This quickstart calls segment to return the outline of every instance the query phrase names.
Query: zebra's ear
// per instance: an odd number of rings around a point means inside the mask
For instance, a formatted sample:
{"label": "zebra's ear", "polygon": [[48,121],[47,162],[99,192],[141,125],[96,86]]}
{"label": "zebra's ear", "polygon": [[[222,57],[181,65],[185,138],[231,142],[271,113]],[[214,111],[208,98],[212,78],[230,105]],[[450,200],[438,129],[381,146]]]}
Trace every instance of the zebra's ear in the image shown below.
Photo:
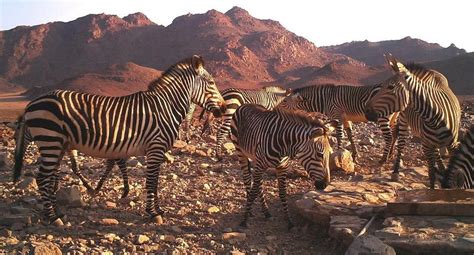
{"label": "zebra's ear", "polygon": [[194,55],[192,58],[192,65],[195,70],[197,73],[201,73],[201,71],[204,67],[204,61],[202,57],[198,55]]}
{"label": "zebra's ear", "polygon": [[325,132],[324,128],[320,127],[317,127],[313,128],[310,132],[310,138],[313,139],[314,139],[325,134]]}
{"label": "zebra's ear", "polygon": [[384,55],[388,63],[395,73],[404,73],[408,71],[404,65],[404,64],[399,61],[390,53]]}

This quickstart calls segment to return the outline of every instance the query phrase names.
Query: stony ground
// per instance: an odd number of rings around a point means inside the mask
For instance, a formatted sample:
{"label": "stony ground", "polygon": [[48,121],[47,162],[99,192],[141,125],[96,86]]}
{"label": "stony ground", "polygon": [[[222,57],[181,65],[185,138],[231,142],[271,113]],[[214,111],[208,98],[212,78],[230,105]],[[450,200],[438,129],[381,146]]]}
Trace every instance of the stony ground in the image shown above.
{"label": "stony ground", "polygon": [[[61,186],[70,193],[77,189],[82,193],[82,202],[60,206],[60,210],[67,215],[68,228],[60,229],[43,224],[37,215],[38,195],[33,179],[36,169],[36,152],[34,148],[26,154],[23,185],[11,183],[11,161],[14,144],[11,129],[3,125],[0,129],[1,141],[0,154],[7,156],[5,166],[0,166],[0,251],[59,251],[79,254],[97,252],[122,252],[211,253],[251,253],[326,254],[343,253],[341,243],[329,236],[327,227],[318,226],[302,217],[296,212],[294,204],[305,193],[313,189],[301,168],[293,166],[288,192],[290,196],[290,208],[297,227],[291,231],[287,230],[278,197],[275,176],[267,175],[264,188],[274,218],[266,221],[261,214],[258,205],[254,207],[254,217],[250,219],[248,230],[236,228],[241,220],[244,200],[244,190],[236,157],[228,154],[222,162],[216,162],[207,155],[212,153],[213,137],[199,136],[196,129],[190,143],[178,142],[171,152],[173,162],[167,162],[161,167],[159,191],[161,205],[166,212],[163,225],[158,226],[148,221],[144,213],[144,162],[141,158],[129,160],[129,170],[131,189],[127,198],[120,199],[123,186],[118,170],[114,170],[102,190],[95,196],[91,196],[72,173],[66,156],[61,168]],[[355,138],[359,146],[361,158],[355,169],[363,179],[371,181],[372,176],[382,172],[389,173],[391,164],[380,166],[377,162],[381,155],[383,146],[380,132],[374,124],[355,125]],[[102,173],[103,160],[80,157],[82,173],[95,186]],[[405,168],[424,166],[420,146],[410,141],[404,161]],[[332,172],[332,180],[336,183],[349,182],[358,177],[340,172]],[[410,175],[410,184],[424,189],[429,182],[424,175]],[[464,126],[472,122],[472,114],[464,114]]]}

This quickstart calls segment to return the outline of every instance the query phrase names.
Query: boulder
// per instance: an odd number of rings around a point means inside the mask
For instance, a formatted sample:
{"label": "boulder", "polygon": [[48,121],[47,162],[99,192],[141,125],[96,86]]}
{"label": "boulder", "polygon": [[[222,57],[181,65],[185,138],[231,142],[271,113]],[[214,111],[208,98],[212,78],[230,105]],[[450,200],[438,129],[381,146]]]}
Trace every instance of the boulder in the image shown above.
{"label": "boulder", "polygon": [[34,247],[31,254],[38,255],[61,255],[62,253],[59,247],[56,245],[50,242],[45,242],[47,243],[42,243]]}
{"label": "boulder", "polygon": [[343,149],[333,152],[330,156],[329,166],[331,171],[343,171],[347,173],[351,173],[354,172],[354,164],[351,153],[347,150]]}
{"label": "boulder", "polygon": [[38,188],[37,183],[35,178],[33,177],[25,177],[21,182],[17,184],[17,188],[25,190],[31,190],[31,191],[39,189]]}
{"label": "boulder", "polygon": [[57,201],[59,204],[64,205],[71,207],[81,207],[85,205],[84,201],[83,201],[81,196],[80,187],[76,185],[75,185],[71,187],[63,187],[59,189],[56,195]]}
{"label": "boulder", "polygon": [[390,246],[384,243],[376,237],[372,235],[366,235],[358,238],[350,245],[345,254],[346,255],[372,254],[385,255],[396,255],[395,250]]}

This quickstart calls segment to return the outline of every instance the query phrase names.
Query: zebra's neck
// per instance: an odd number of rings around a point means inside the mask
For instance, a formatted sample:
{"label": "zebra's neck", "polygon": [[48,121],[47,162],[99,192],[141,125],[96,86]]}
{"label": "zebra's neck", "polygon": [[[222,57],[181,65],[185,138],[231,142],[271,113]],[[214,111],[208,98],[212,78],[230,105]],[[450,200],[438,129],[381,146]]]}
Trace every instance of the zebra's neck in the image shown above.
{"label": "zebra's neck", "polygon": [[191,93],[194,80],[192,79],[184,79],[183,74],[181,73],[170,73],[165,74],[149,86],[148,94],[152,95],[152,100],[154,100],[156,105],[163,105],[165,102],[167,106],[162,107],[169,108],[165,111],[161,111],[160,114],[172,119],[178,126],[183,121],[188,111],[191,101]]}

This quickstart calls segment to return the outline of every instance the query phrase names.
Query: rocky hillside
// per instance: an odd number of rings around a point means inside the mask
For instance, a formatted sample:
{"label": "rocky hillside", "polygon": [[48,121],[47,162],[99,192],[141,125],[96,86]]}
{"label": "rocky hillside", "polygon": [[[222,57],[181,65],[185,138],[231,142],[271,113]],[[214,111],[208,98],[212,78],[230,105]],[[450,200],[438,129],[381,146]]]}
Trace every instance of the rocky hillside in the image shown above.
{"label": "rocky hillside", "polygon": [[283,78],[288,73],[303,67],[321,67],[328,63],[345,57],[320,50],[311,42],[287,30],[276,21],[256,19],[243,9],[235,7],[225,13],[211,10],[203,14],[185,15],[178,17],[167,27],[156,25],[140,12],[123,18],[112,15],[89,15],[70,22],[56,22],[30,27],[24,26],[0,32],[0,51],[4,57],[0,58],[0,75],[6,79],[29,87],[54,85],[66,79],[85,73],[101,70],[113,64],[129,62],[162,70],[181,59],[194,54],[200,54],[206,59],[208,68],[216,77],[218,82],[222,87],[235,86],[253,86],[259,83]]}
{"label": "rocky hillside", "polygon": [[146,90],[149,83],[158,77],[162,73],[155,69],[140,66],[130,62],[123,64],[114,64],[96,73],[90,73],[82,74],[72,78],[66,79],[53,86],[35,87],[27,91],[26,94],[29,98],[33,98],[39,95],[55,89],[64,89],[84,92],[102,95],[113,96],[118,96],[130,94],[139,91]]}
{"label": "rocky hillside", "polygon": [[451,87],[457,95],[474,95],[474,53],[469,53],[461,55],[455,57],[444,60],[430,62],[423,64],[428,67],[439,71],[443,73],[448,79]]}
{"label": "rocky hillside", "polygon": [[376,42],[371,42],[367,40],[363,41],[355,41],[333,46],[321,47],[321,49],[331,53],[343,54],[366,63],[373,66],[381,65],[385,63],[384,54],[389,52],[401,59],[401,60],[409,62],[426,62],[447,59],[467,52],[463,49],[459,49],[453,44],[446,48],[443,47],[436,43],[429,43],[420,39],[412,38],[408,36],[399,40],[392,40]]}

